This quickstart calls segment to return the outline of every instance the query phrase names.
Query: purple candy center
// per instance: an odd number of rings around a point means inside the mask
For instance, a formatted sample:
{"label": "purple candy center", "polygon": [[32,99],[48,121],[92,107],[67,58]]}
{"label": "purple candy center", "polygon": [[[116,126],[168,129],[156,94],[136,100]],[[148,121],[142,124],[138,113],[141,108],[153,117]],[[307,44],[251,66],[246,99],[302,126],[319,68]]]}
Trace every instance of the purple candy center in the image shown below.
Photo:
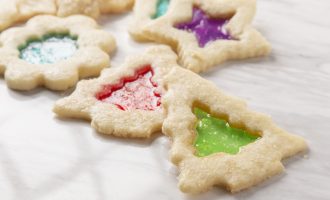
{"label": "purple candy center", "polygon": [[193,7],[193,16],[191,22],[186,22],[176,25],[175,27],[181,30],[189,31],[194,33],[198,41],[200,47],[204,47],[208,42],[220,39],[225,40],[229,40],[233,39],[230,35],[225,29],[224,26],[228,23],[229,19],[217,19],[211,18],[204,13],[205,12],[200,9],[195,7],[194,9]]}

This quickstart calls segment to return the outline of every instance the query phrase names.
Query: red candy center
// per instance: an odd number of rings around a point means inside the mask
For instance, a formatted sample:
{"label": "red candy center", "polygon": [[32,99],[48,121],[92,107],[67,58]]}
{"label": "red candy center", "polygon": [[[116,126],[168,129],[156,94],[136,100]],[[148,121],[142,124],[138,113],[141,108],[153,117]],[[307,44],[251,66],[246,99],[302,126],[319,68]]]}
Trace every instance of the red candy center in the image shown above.
{"label": "red candy center", "polygon": [[116,84],[103,85],[103,90],[96,94],[96,98],[101,101],[113,104],[117,106],[120,109],[125,111],[130,110],[136,110],[134,109],[152,111],[158,109],[161,104],[161,99],[160,94],[156,92],[157,84],[152,81],[152,78],[154,74],[153,70],[150,65],[148,65],[136,71],[136,73],[132,76],[123,78]]}

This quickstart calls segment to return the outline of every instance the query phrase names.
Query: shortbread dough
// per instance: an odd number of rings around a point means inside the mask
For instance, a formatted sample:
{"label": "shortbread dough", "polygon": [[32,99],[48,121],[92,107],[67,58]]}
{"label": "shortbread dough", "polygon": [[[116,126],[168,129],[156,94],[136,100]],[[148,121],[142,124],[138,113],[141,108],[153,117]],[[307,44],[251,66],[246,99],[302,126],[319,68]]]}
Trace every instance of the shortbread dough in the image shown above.
{"label": "shortbread dough", "polygon": [[[195,72],[202,72],[211,68],[228,60],[242,59],[260,56],[264,56],[270,54],[270,45],[262,36],[259,32],[254,29],[251,25],[255,12],[256,3],[255,0],[170,0],[167,12],[159,17],[155,18],[159,4],[160,0],[137,0],[134,9],[134,15],[129,31],[133,38],[139,41],[146,41],[150,40],[159,43],[167,44],[173,48],[179,56],[179,64],[186,68]],[[223,37],[213,37],[212,35],[222,31]],[[199,37],[208,37],[206,42],[200,43]],[[214,25],[218,22],[218,26]],[[189,28],[190,25],[193,29]]]}
{"label": "shortbread dough", "polygon": [[[91,18],[85,16],[79,15],[63,18],[47,15],[40,15],[29,20],[25,26],[8,29],[0,35],[0,69],[0,73],[3,73],[8,87],[18,90],[30,90],[43,85],[48,88],[54,90],[65,90],[75,85],[79,78],[97,76],[103,68],[110,66],[110,61],[109,54],[114,51],[116,46],[114,38],[106,31],[100,30],[96,22]],[[54,54],[54,59],[50,59],[46,62],[37,62],[35,56],[40,54],[23,51],[32,43],[32,49],[43,45],[43,40],[48,38],[53,35],[67,35],[72,38],[76,38],[76,50],[69,54],[64,58],[55,59],[57,55]],[[39,51],[54,51],[52,41],[49,41],[47,47]],[[56,52],[46,52],[39,55],[50,55]],[[31,58],[35,59],[32,62]]]}
{"label": "shortbread dough", "polygon": [[[179,167],[179,186],[182,191],[188,193],[199,193],[209,190],[213,185],[222,186],[232,192],[236,192],[253,186],[285,170],[281,160],[299,153],[307,148],[305,141],[301,138],[295,135],[290,134],[276,125],[269,116],[255,112],[249,109],[244,101],[227,95],[221,91],[211,82],[188,70],[181,68],[173,68],[164,79],[164,86],[167,90],[163,98],[163,105],[167,114],[163,126],[163,133],[170,137],[172,142],[170,154],[171,161]],[[233,127],[244,130],[255,135],[255,138],[250,137],[249,142],[245,142],[238,152],[230,150],[226,153],[225,151],[203,155],[197,153],[193,143],[196,142],[196,129],[198,120],[194,112],[195,108],[200,108],[215,117],[226,121]]]}
{"label": "shortbread dough", "polygon": [[[120,137],[149,138],[153,133],[160,132],[165,114],[163,111],[162,98],[164,91],[162,84],[163,78],[169,71],[172,67],[176,66],[177,56],[169,47],[165,46],[151,47],[144,53],[134,56],[128,58],[122,66],[103,70],[101,76],[95,79],[85,80],[79,82],[76,89],[70,96],[57,101],[54,107],[54,111],[58,116],[63,117],[80,118],[93,121],[90,123],[97,131],[104,134],[108,134]],[[149,74],[152,69],[153,73],[145,77],[147,71]]]}

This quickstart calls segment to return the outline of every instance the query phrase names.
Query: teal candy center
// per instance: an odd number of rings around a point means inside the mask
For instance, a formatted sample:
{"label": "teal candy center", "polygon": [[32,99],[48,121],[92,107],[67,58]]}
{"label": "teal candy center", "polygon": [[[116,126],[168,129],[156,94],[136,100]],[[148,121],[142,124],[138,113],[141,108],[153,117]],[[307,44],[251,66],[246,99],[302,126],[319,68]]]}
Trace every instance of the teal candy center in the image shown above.
{"label": "teal candy center", "polygon": [[166,13],[168,9],[169,3],[170,0],[158,0],[157,3],[156,12],[152,18],[155,19],[162,16]]}
{"label": "teal candy center", "polygon": [[260,137],[251,134],[244,130],[236,128],[231,127],[227,121],[213,117],[208,113],[198,108],[194,108],[194,113],[198,119],[196,128],[197,136],[195,140],[194,145],[196,149],[196,155],[200,157],[207,156],[214,153],[221,152],[232,154],[237,154],[242,146],[244,146],[255,141]]}
{"label": "teal candy center", "polygon": [[78,48],[77,42],[77,38],[71,36],[67,34],[53,34],[49,35],[45,35],[42,39],[36,39],[28,41],[26,44],[19,48],[20,52],[20,58],[32,64],[50,64],[55,63],[59,61],[64,60],[72,56]]}

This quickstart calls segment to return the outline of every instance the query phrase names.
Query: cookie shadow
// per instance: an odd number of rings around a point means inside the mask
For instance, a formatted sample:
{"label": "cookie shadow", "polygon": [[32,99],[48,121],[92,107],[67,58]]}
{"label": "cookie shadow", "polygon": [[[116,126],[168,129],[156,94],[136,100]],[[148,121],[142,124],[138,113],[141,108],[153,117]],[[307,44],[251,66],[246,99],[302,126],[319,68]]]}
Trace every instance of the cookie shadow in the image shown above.
{"label": "cookie shadow", "polygon": [[86,126],[90,127],[90,133],[95,139],[99,139],[105,141],[110,142],[110,141],[121,145],[130,146],[134,145],[133,146],[146,148],[148,147],[155,141],[162,136],[162,133],[160,132],[153,133],[150,138],[131,138],[119,137],[111,135],[103,134],[99,132],[92,128],[90,124],[91,124],[90,120],[71,118],[66,118],[58,116],[54,114],[54,118],[57,122],[57,123],[66,125],[70,126],[70,124],[74,124],[83,126],[87,127]]}
{"label": "cookie shadow", "polygon": [[72,93],[75,88],[75,87],[70,88],[64,91],[53,91],[41,86],[31,90],[27,91],[23,91],[11,89],[7,87],[6,92],[10,97],[18,101],[23,101],[36,99],[41,98],[46,98],[47,100],[55,101],[66,96],[67,96]]}
{"label": "cookie shadow", "polygon": [[111,135],[103,134],[99,132],[97,132],[94,128],[92,131],[93,136],[99,139],[101,139],[105,141],[112,141],[122,145],[129,146],[141,147],[146,148],[150,147],[154,141],[161,137],[162,133],[161,132],[157,132],[153,134],[148,138],[132,138],[126,137],[128,138],[123,137],[119,137]]}
{"label": "cookie shadow", "polygon": [[262,62],[263,66],[268,66],[267,63],[273,63],[276,59],[276,58],[272,53],[268,56],[262,57],[248,58],[240,60],[229,60],[223,63],[217,65],[201,73],[201,76],[206,78],[212,76],[213,76],[216,74],[221,73],[221,70],[231,69],[238,70],[240,70],[238,69],[245,66],[249,66],[258,68],[258,67]]}

